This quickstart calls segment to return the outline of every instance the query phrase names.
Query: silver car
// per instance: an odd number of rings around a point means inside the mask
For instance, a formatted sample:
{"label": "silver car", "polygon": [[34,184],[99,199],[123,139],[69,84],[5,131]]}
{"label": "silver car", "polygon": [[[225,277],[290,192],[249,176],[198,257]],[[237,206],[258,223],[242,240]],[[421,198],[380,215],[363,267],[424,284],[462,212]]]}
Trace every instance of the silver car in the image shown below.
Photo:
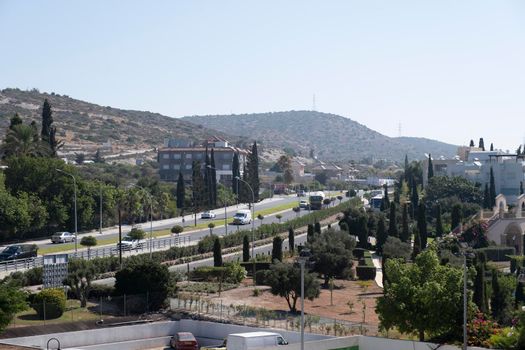
{"label": "silver car", "polygon": [[57,232],[51,236],[51,242],[54,243],[59,243],[74,242],[76,239],[75,235],[73,233],[67,232]]}

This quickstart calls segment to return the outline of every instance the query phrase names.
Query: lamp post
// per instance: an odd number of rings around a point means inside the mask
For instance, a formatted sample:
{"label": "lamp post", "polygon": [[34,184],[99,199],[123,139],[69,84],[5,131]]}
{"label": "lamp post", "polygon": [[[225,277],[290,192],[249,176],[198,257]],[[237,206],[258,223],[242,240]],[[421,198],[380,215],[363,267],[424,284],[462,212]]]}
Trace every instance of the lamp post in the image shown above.
{"label": "lamp post", "polygon": [[152,215],[152,210],[153,198],[151,194],[143,187],[136,184],[134,186],[139,188],[148,195],[148,196],[150,200],[150,229],[149,246],[150,260],[152,257],[152,242],[153,244],[152,238],[153,240],[152,233],[153,230],[152,227],[153,220]]}
{"label": "lamp post", "polygon": [[255,243],[255,238],[254,234],[255,230],[254,229],[255,217],[254,212],[255,214],[255,198],[253,190],[250,184],[246,181],[237,176],[236,179],[239,181],[241,181],[247,185],[251,192],[252,196],[252,206],[251,204],[252,210],[252,217],[251,221],[252,225],[252,249],[253,270],[253,281],[255,287],[255,249],[254,251]]}
{"label": "lamp post", "polygon": [[74,184],[74,213],[75,219],[74,217],[75,225],[75,255],[77,255],[78,248],[77,241],[78,241],[77,236],[78,229],[77,214],[77,204],[76,181],[75,176],[70,173],[69,173],[57,168],[56,171],[65,175],[72,177]]}
{"label": "lamp post", "polygon": [[300,331],[300,341],[301,347],[299,349],[304,350],[304,277],[305,263],[309,260],[310,254],[309,249],[305,248],[301,252],[298,258],[298,261],[300,265],[300,269],[301,295],[301,308]]}

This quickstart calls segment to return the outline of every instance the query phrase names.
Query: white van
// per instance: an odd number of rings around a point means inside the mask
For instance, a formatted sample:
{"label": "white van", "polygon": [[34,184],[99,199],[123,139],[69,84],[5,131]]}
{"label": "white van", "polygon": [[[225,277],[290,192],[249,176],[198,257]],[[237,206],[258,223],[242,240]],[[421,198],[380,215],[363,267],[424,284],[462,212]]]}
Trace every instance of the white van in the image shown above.
{"label": "white van", "polygon": [[281,334],[277,333],[267,332],[250,332],[246,333],[242,333],[232,334],[228,335],[227,340],[227,350],[247,350],[265,347],[269,346],[288,345],[288,343]]}
{"label": "white van", "polygon": [[251,211],[247,209],[243,210],[238,210],[234,216],[233,219],[233,223],[235,224],[242,225],[251,223],[252,218],[251,215]]}

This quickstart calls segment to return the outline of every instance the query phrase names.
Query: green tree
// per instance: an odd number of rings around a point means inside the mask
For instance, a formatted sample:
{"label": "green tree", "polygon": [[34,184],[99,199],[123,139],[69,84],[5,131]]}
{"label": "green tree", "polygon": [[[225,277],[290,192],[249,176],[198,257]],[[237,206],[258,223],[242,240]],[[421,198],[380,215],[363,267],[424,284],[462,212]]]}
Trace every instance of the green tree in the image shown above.
{"label": "green tree", "polygon": [[252,146],[251,151],[248,155],[247,160],[247,180],[251,187],[253,191],[256,203],[259,199],[259,190],[260,186],[259,175],[259,162],[257,146],[257,142],[255,141]]}
{"label": "green tree", "polygon": [[502,275],[496,270],[492,270],[492,283],[491,306],[492,317],[501,325],[510,325],[512,317],[514,302],[514,295],[516,284],[516,280],[514,276]]}
{"label": "green tree", "polygon": [[378,226],[376,238],[376,248],[377,252],[381,254],[382,252],[383,247],[386,241],[388,236],[386,231],[384,218],[382,214],[381,216],[380,214],[378,222]]}
{"label": "green tree", "polygon": [[321,232],[321,226],[320,222],[315,222],[314,225],[314,232],[318,234],[322,233]]}
{"label": "green tree", "polygon": [[307,227],[307,242],[312,242],[315,236],[314,225],[312,224],[308,224]]}
{"label": "green tree", "polygon": [[368,249],[368,221],[366,216],[362,216],[359,218],[360,228],[358,234],[358,240],[359,238],[358,246],[359,248]]}
{"label": "green tree", "polygon": [[243,262],[246,262],[250,260],[250,248],[248,235],[245,234],[243,237]]}
{"label": "green tree", "polygon": [[490,171],[489,193],[490,197],[490,206],[493,207],[495,206],[496,202],[495,203],[496,196],[496,192],[495,181],[494,176],[493,169],[491,166]]}
{"label": "green tree", "polygon": [[492,142],[490,145],[490,151],[494,151],[494,147]]}
{"label": "green tree", "polygon": [[440,202],[445,198],[456,197],[461,202],[482,204],[483,195],[480,187],[477,186],[469,180],[465,178],[457,176],[450,177],[446,176],[434,176],[429,182],[425,190],[425,202],[430,205],[430,204]]}
{"label": "green tree", "polygon": [[205,191],[204,181],[201,170],[201,166],[199,161],[193,161],[192,166],[192,193],[194,212],[198,211],[198,209],[205,207],[206,199],[204,195]]}
{"label": "green tree", "polygon": [[483,199],[483,208],[486,209],[490,209],[491,205],[491,202],[489,188],[487,183],[485,183]]}
{"label": "green tree", "polygon": [[105,162],[105,161],[101,154],[100,149],[97,149],[93,158],[94,163],[100,164]]}
{"label": "green tree", "polygon": [[385,267],[389,282],[384,286],[384,295],[378,299],[376,309],[379,317],[381,329],[389,329],[396,328],[403,334],[417,333],[420,341],[425,341],[425,334],[435,336],[453,333],[459,329],[462,322],[462,301],[463,293],[462,270],[448,265],[441,265],[435,251],[427,250],[418,255],[414,264],[407,263],[400,259],[388,259]]}
{"label": "green tree", "polygon": [[401,233],[399,238],[400,238],[402,242],[408,242],[410,239],[409,223],[408,222],[409,219],[408,214],[408,206],[405,202],[403,205],[402,220],[402,228]]}
{"label": "green tree", "polygon": [[482,137],[479,140],[479,146],[477,146],[483,150],[481,151],[485,151],[484,141]]}
{"label": "green tree", "polygon": [[356,245],[356,241],[343,231],[336,231],[329,229],[316,236],[312,242],[308,242],[306,245],[311,251],[312,255],[312,259],[315,263],[314,270],[323,275],[325,288],[327,287],[330,278],[335,277],[345,277],[349,275],[349,271],[352,266],[352,251]]}
{"label": "green tree", "polygon": [[77,299],[81,301],[81,307],[87,307],[87,301],[92,286],[91,284],[95,276],[95,270],[92,263],[83,259],[77,258],[69,259],[68,266],[68,274],[63,283],[68,286],[75,295]]}
{"label": "green tree", "polygon": [[390,202],[388,192],[388,185],[386,184],[383,185],[384,189],[384,193],[383,198],[381,204],[381,211],[388,210],[390,207]]}
{"label": "green tree", "polygon": [[414,239],[413,246],[412,259],[414,259],[418,256],[422,249],[421,248],[421,240],[419,232],[419,230],[415,229],[414,230]]}
{"label": "green tree", "polygon": [[2,332],[11,322],[15,315],[19,312],[26,310],[28,307],[26,301],[27,293],[20,289],[16,286],[4,282],[0,284],[0,332]]}
{"label": "green tree", "polygon": [[395,203],[390,204],[389,224],[388,235],[394,237],[399,237],[396,214],[396,207]]}
{"label": "green tree", "polygon": [[274,262],[277,260],[281,263],[283,258],[282,248],[282,244],[283,240],[278,236],[273,237],[272,256],[272,262]]}
{"label": "green tree", "polygon": [[180,211],[180,212],[182,216],[184,211],[185,195],[185,189],[184,178],[182,173],[179,173],[176,190],[176,203],[177,207]]}
{"label": "green tree", "polygon": [[439,203],[436,207],[436,237],[440,238],[441,237],[443,236],[444,232],[444,230],[442,220],[441,207]]}
{"label": "green tree", "polygon": [[153,260],[137,257],[127,258],[125,267],[116,273],[115,278],[115,295],[121,295],[148,294],[148,310],[157,310],[164,305],[169,289],[170,276],[167,266]]}
{"label": "green tree", "polygon": [[128,235],[128,236],[134,240],[140,240],[144,239],[145,235],[145,231],[139,228],[135,228],[137,227],[133,228],[132,228]]}
{"label": "green tree", "polygon": [[[278,263],[272,265],[268,274],[267,275],[267,281],[271,288],[271,293],[285,298],[291,312],[297,312],[296,303],[301,294],[301,278],[300,269],[290,264]],[[311,273],[304,273],[304,295],[306,299],[311,300],[318,297],[320,293],[320,287],[315,275]]]}
{"label": "green tree", "polygon": [[426,212],[426,208],[425,203],[421,202],[418,209],[417,226],[418,229],[421,246],[421,250],[422,250],[426,249],[427,245],[428,235],[427,229]]}
{"label": "green tree", "polygon": [[213,223],[209,223],[208,226],[208,227],[210,231],[210,235],[214,234],[213,233],[213,229],[215,226],[216,225],[212,222]]}
{"label": "green tree", "polygon": [[474,285],[473,300],[478,307],[481,312],[486,313],[488,312],[488,306],[486,303],[487,300],[486,295],[485,270],[485,257],[484,253],[478,253],[475,266],[476,274],[474,281]]}
{"label": "green tree", "polygon": [[[417,185],[414,180],[412,183],[411,194],[411,203],[413,210],[416,210],[418,208],[419,204],[419,197],[417,187]],[[426,191],[427,193],[427,197],[428,195],[428,185]]]}
{"label": "green tree", "polygon": [[90,260],[90,253],[91,247],[93,247],[97,245],[97,240],[95,237],[91,236],[84,236],[80,241],[80,245],[84,247],[87,247],[88,251],[88,260]]}
{"label": "green tree", "polygon": [[427,177],[429,181],[434,175],[434,169],[433,167],[431,155],[429,153],[428,160],[428,172]]}
{"label": "green tree", "polygon": [[451,229],[453,230],[461,224],[462,217],[461,212],[461,205],[459,204],[455,204],[452,209],[451,220]]}
{"label": "green tree", "polygon": [[213,249],[214,265],[215,267],[219,267],[223,265],[222,252],[221,242],[219,237],[215,237]]}
{"label": "green tree", "polygon": [[233,193],[237,196],[239,196],[239,184],[238,186],[239,180],[236,179],[240,177],[240,169],[239,156],[237,152],[235,152],[233,156],[232,163],[232,189]]}
{"label": "green tree", "polygon": [[474,141],[471,139],[469,145],[469,147],[475,147]]}
{"label": "green tree", "polygon": [[292,227],[291,226],[288,230],[288,238],[289,250],[292,255],[294,254],[295,247],[294,238],[295,240],[295,235],[294,231]]}
{"label": "green tree", "polygon": [[4,142],[1,147],[4,159],[11,156],[19,157],[22,156],[29,156],[33,157],[49,155],[50,151],[47,145],[38,140],[38,133],[32,126],[24,124],[14,124],[7,132]]}
{"label": "green tree", "polygon": [[63,146],[63,142],[56,140],[56,129],[53,125],[52,109],[49,102],[46,98],[43,105],[42,114],[42,121],[41,138],[43,142],[48,144],[52,156],[56,157],[58,150]]}
{"label": "green tree", "polygon": [[184,228],[183,227],[179,225],[176,225],[171,228],[171,233],[177,234],[177,235],[183,232],[184,230]]}

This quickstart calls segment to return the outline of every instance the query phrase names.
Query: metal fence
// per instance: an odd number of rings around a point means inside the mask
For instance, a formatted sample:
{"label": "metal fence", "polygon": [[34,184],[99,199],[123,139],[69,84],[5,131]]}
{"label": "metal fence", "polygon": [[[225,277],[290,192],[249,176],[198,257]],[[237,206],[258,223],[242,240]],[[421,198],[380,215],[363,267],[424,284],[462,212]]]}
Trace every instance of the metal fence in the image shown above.
{"label": "metal fence", "polygon": [[[246,305],[225,305],[222,300],[213,300],[194,295],[190,296],[179,295],[177,298],[170,298],[170,307],[172,311],[179,312],[187,312],[198,318],[208,318],[221,322],[262,327],[268,327],[296,331],[300,331],[300,316],[287,312],[270,310]],[[378,330],[377,326],[361,322],[354,322],[338,319],[329,318],[308,314],[305,317],[305,331],[312,333],[340,336],[357,335],[376,334]]]}
{"label": "metal fence", "polygon": [[[150,251],[150,244],[152,251],[166,250],[172,247],[190,245],[192,242],[190,236],[184,236],[180,237],[176,235],[175,236],[154,238],[152,240],[146,239],[144,243],[138,247],[133,249],[122,249],[122,255],[131,255],[144,253]],[[43,256],[23,259],[18,259],[0,262],[0,272],[23,270],[43,266]],[[73,258],[76,257],[84,259],[103,257],[115,256],[119,255],[119,249],[115,245],[96,248],[78,250],[77,253],[68,253],[69,258]]]}

